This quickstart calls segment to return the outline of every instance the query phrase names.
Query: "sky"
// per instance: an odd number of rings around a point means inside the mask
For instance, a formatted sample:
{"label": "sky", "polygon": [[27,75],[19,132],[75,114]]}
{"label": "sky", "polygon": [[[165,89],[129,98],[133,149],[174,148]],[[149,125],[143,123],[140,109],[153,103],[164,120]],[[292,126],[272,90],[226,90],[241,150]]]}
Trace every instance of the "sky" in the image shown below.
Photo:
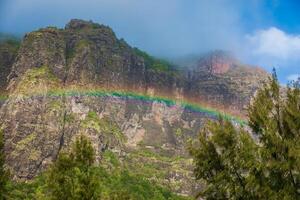
{"label": "sky", "polygon": [[201,54],[213,50],[219,49],[231,52],[244,63],[260,66],[270,72],[275,66],[279,78],[282,83],[297,79],[300,74],[300,0],[294,0],[0,0],[0,32],[16,34],[20,35],[42,27],[51,26],[63,27],[71,19],[76,18],[89,20],[110,26],[119,38],[123,38],[131,45],[146,51],[154,56],[172,59],[185,56]]}

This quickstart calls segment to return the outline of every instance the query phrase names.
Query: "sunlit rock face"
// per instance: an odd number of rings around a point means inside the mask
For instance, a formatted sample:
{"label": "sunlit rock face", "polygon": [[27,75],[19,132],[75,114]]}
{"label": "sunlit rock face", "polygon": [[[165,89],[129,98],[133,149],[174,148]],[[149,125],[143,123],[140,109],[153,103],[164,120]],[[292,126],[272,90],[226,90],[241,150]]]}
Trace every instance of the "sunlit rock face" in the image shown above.
{"label": "sunlit rock face", "polygon": [[223,51],[215,51],[202,56],[194,63],[189,65],[189,76],[188,80],[190,81],[189,88],[189,98],[201,98],[204,102],[208,102],[215,107],[221,108],[228,110],[237,115],[245,115],[245,109],[249,102],[251,97],[267,78],[268,74],[262,69],[255,66],[251,66],[241,63],[230,54]]}
{"label": "sunlit rock face", "polygon": [[[267,75],[263,70],[242,65],[222,55],[217,54],[212,56],[212,60],[205,61],[200,60],[195,68],[186,70],[166,69],[149,65],[144,57],[140,55],[123,40],[117,39],[114,33],[109,27],[81,20],[71,20],[64,29],[59,29],[50,27],[29,33],[25,36],[16,56],[9,57],[0,52],[0,56],[10,60],[8,73],[5,67],[1,67],[1,81],[7,77],[8,82],[2,85],[8,89],[10,95],[0,109],[0,128],[4,130],[5,138],[5,150],[7,157],[7,163],[15,179],[22,180],[31,179],[44,170],[55,160],[60,151],[69,149],[72,142],[79,134],[85,134],[89,136],[95,148],[98,162],[104,165],[103,155],[108,152],[116,154],[123,165],[140,174],[147,174],[148,178],[164,185],[169,185],[173,191],[184,194],[191,194],[197,187],[192,178],[192,163],[186,151],[186,143],[190,138],[194,138],[207,119],[212,119],[216,117],[204,112],[193,112],[180,104],[171,106],[164,102],[154,100],[150,101],[139,99],[124,98],[112,93],[106,96],[90,95],[85,95],[82,90],[104,89],[112,91],[123,91],[138,93],[147,96],[165,96],[176,101],[189,101],[209,106],[243,116],[244,106],[248,104],[252,95]],[[74,95],[65,91],[80,91]]]}

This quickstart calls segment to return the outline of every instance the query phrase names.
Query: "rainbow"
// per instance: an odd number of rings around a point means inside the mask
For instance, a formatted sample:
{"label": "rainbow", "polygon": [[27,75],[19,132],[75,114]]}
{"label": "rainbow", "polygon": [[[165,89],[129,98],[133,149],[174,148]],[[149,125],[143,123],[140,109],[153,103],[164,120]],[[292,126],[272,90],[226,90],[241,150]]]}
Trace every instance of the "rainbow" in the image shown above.
{"label": "rainbow", "polygon": [[[125,100],[129,100],[133,101],[137,103],[150,103],[155,102],[162,103],[172,108],[173,107],[179,106],[191,112],[202,113],[206,114],[211,117],[216,118],[220,116],[225,119],[234,121],[241,125],[246,124],[246,121],[236,116],[202,105],[198,103],[194,103],[183,100],[175,100],[167,97],[161,96],[156,96],[143,94],[134,92],[117,90],[106,90],[102,89],[90,90],[92,89],[61,90],[51,90],[47,92],[42,94],[37,94],[25,97],[29,98],[46,96],[51,97],[78,97],[82,96],[95,97],[106,97],[119,98]],[[0,96],[0,102],[13,97],[10,97],[4,95]]]}

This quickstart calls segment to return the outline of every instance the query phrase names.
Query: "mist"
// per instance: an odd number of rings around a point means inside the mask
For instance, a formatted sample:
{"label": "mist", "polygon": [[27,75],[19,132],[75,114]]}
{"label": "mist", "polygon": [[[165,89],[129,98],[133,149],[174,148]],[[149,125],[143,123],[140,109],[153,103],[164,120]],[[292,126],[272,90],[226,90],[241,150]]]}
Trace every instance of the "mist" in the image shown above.
{"label": "mist", "polygon": [[[276,63],[271,63],[263,57],[263,53],[257,53],[257,49],[261,46],[258,34],[260,30],[265,30],[274,25],[273,20],[268,11],[273,8],[279,5],[279,0],[254,0],[250,1],[238,0],[134,0],[27,0],[2,0],[0,3],[0,32],[11,33],[20,35],[42,27],[51,26],[63,27],[71,19],[76,18],[88,20],[107,25],[111,27],[119,38],[123,38],[131,45],[146,51],[155,56],[171,59],[191,55],[199,54],[218,49],[229,51],[249,64],[264,65],[265,69],[269,70],[273,64],[286,64],[286,59],[281,63],[281,58],[276,59]],[[266,2],[274,2],[269,4],[267,11],[266,9]],[[297,72],[293,71],[289,74]]]}
{"label": "mist", "polygon": [[[156,56],[169,57],[179,56],[204,52],[209,50],[220,49],[234,51],[238,48],[241,37],[244,33],[242,21],[242,1],[217,0],[195,1],[191,0],[188,4],[183,0],[171,0],[167,1],[157,0],[88,0],[83,1],[77,0],[48,0],[44,1],[36,0],[12,0],[1,3],[0,31],[20,34],[50,25],[62,27],[72,18],[77,18],[89,20],[108,25],[113,28],[119,38],[123,38],[130,44],[145,50]],[[254,2],[250,5],[254,7]]]}

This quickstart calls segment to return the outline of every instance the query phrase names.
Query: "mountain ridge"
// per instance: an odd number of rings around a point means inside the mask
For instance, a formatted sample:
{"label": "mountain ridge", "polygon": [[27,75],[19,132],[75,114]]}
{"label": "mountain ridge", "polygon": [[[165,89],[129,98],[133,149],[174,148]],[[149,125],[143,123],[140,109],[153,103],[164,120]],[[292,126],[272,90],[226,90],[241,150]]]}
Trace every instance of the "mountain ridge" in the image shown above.
{"label": "mountain ridge", "polygon": [[[212,70],[179,70],[167,62],[154,58],[139,50],[131,47],[123,40],[119,40],[109,27],[97,24],[90,21],[76,20],[71,20],[64,29],[58,29],[54,27],[45,28],[26,34],[13,62],[8,78],[8,96],[0,110],[0,127],[4,131],[5,141],[5,151],[7,155],[7,163],[16,180],[29,180],[45,170],[62,149],[67,149],[77,135],[84,134],[90,138],[96,150],[97,160],[101,163],[105,152],[112,151],[130,170],[143,174],[147,170],[152,172],[148,178],[153,178],[162,185],[169,185],[174,192],[182,194],[192,194],[199,186],[189,178],[192,176],[192,164],[184,146],[188,140],[196,135],[207,119],[216,119],[218,116],[210,116],[206,111],[191,112],[186,105],[181,105],[170,107],[167,101],[160,101],[156,98],[152,101],[133,101],[128,98],[121,98],[116,95],[83,95],[79,90],[94,91],[100,88],[112,91],[132,92],[151,97],[165,96],[176,101],[186,101],[209,106],[245,117],[243,113],[246,105],[250,102],[251,96],[268,75],[262,71],[259,75],[256,70],[242,66],[225,67],[225,71],[220,64]],[[67,91],[74,91],[73,95],[67,95]],[[53,95],[57,90],[59,95]],[[149,150],[152,154],[149,158]],[[206,67],[198,66],[202,69]]]}

